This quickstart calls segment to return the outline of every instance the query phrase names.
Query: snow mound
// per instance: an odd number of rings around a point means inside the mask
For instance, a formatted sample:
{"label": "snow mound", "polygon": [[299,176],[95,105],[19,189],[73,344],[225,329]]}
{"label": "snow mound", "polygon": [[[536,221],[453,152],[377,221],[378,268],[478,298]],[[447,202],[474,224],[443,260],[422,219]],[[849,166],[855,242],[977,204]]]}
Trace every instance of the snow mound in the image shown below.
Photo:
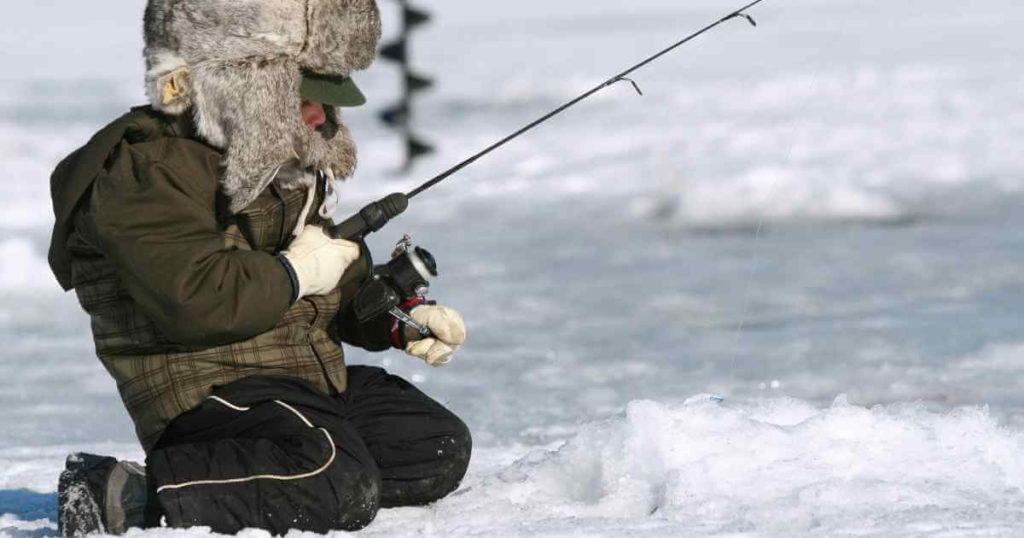
{"label": "snow mound", "polygon": [[758,536],[823,535],[904,535],[942,530],[954,537],[984,530],[998,535],[1024,520],[1020,487],[1024,482],[1024,468],[1018,459],[1024,443],[1021,433],[1001,428],[985,409],[965,408],[941,415],[914,403],[866,408],[849,405],[841,395],[829,409],[819,410],[799,400],[777,399],[738,404],[718,404],[714,398],[698,397],[676,407],[646,400],[630,403],[623,418],[582,426],[577,436],[558,448],[533,451],[446,500],[431,511],[407,509],[386,513],[370,532],[434,531],[444,535],[469,535],[499,523],[503,533],[563,534],[569,531],[621,536],[624,528],[649,535],[693,535],[750,532]]}

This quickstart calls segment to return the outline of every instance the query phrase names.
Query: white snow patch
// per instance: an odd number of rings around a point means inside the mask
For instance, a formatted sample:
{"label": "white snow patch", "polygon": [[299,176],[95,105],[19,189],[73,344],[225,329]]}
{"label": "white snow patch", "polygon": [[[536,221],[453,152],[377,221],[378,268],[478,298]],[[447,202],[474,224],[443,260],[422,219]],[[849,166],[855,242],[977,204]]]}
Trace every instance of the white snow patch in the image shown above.
{"label": "white snow patch", "polygon": [[791,167],[767,167],[755,168],[732,178],[712,178],[683,183],[679,192],[679,217],[694,225],[742,223],[763,219],[772,220],[815,219],[846,220],[885,220],[899,218],[904,209],[889,196],[860,186],[841,182],[826,184],[808,180],[804,171]]}
{"label": "white snow patch", "polygon": [[57,524],[45,519],[40,520],[24,521],[11,514],[4,514],[0,516],[0,536],[6,536],[8,530],[22,531],[57,530]]}
{"label": "white snow patch", "polygon": [[[75,120],[69,124],[61,125],[50,123],[21,125],[5,120],[3,107],[0,103],[0,159],[2,163],[4,196],[0,198],[0,228],[22,229],[53,226],[53,214],[50,198],[50,175],[59,161],[72,151],[86,142],[100,125]],[[13,104],[10,109],[23,110],[32,97],[24,97],[22,102]],[[7,93],[17,90],[10,85],[0,83],[0,91]]]}
{"label": "white snow patch", "polygon": [[17,490],[22,489],[41,493],[56,492],[58,476],[63,469],[68,455],[75,452],[87,452],[113,456],[123,459],[141,462],[146,458],[139,445],[116,443],[94,443],[83,446],[72,446],[62,445],[13,447],[0,449],[0,490]]}
{"label": "white snow patch", "polygon": [[44,254],[35,247],[32,242],[26,239],[14,238],[0,241],[0,291],[59,291],[59,286],[49,267]]}
{"label": "white snow patch", "polygon": [[433,507],[385,511],[365,535],[412,535],[421,533],[449,536],[492,535],[615,535],[630,534],[687,536],[749,533],[753,536],[834,535],[890,536],[932,530],[945,536],[1002,535],[1024,520],[1022,488],[1024,468],[1018,456],[1024,448],[1022,432],[1001,428],[984,408],[966,408],[943,414],[930,413],[922,405],[904,404],[866,408],[849,405],[843,396],[825,410],[797,400],[775,399],[720,405],[706,397],[695,398],[688,404],[671,406],[651,401],[634,401],[622,418],[581,426],[576,436],[556,449],[534,449],[516,462],[470,479],[462,490]]}

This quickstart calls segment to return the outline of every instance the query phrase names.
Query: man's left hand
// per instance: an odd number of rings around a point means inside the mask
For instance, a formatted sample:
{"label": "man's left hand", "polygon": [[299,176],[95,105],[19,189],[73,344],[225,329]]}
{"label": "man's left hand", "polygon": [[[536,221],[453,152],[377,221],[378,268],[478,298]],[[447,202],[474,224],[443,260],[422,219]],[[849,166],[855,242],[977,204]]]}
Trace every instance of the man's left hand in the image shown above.
{"label": "man's left hand", "polygon": [[432,366],[441,366],[448,363],[454,353],[466,340],[466,327],[460,314],[453,309],[441,306],[421,305],[411,310],[409,314],[416,323],[431,330],[432,336],[416,341],[409,341],[405,348],[406,353],[423,360]]}

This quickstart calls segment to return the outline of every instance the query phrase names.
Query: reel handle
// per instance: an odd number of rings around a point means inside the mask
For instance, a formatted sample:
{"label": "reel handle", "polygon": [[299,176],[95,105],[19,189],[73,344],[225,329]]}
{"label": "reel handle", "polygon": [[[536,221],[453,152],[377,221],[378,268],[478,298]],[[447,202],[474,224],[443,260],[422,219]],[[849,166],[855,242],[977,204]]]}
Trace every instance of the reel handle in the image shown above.
{"label": "reel handle", "polygon": [[327,234],[334,239],[345,239],[358,242],[370,233],[380,230],[392,219],[404,212],[409,206],[409,197],[403,193],[393,193],[380,200],[370,203],[354,215],[327,230]]}

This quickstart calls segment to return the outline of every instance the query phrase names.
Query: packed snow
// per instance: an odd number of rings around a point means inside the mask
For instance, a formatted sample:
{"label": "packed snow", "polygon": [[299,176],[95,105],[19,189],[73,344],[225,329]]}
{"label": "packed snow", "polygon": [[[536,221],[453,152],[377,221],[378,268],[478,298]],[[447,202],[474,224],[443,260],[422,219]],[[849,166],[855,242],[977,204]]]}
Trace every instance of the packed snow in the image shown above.
{"label": "packed snow", "polygon": [[496,512],[509,515],[499,535],[566,535],[608,533],[673,536],[769,535],[838,536],[889,535],[914,536],[943,531],[1010,533],[1024,523],[1019,507],[1024,470],[1018,458],[1024,437],[1001,428],[983,409],[964,409],[948,414],[932,414],[916,404],[899,404],[868,409],[849,405],[843,395],[824,410],[801,401],[779,398],[734,405],[699,396],[684,404],[669,406],[643,399],[629,403],[623,417],[579,427],[573,438],[556,448],[536,448],[511,464],[501,465],[434,509],[399,510],[387,515],[369,534],[389,535],[416,532],[445,536],[468,535],[493,521]]}
{"label": "packed snow", "polygon": [[[633,76],[645,95],[619,83],[416,199],[409,212],[371,240],[380,257],[405,231],[436,254],[442,274],[433,295],[464,313],[471,339],[449,367],[432,370],[399,353],[375,355],[349,350],[350,363],[379,364],[411,380],[464,418],[474,433],[474,460],[458,492],[431,507],[384,510],[362,536],[1020,536],[1024,520],[1024,294],[1024,154],[1019,147],[1024,137],[1024,5],[1010,0],[865,2],[860,0],[768,0],[753,11],[758,28],[736,20]],[[141,0],[43,1],[0,6],[0,185],[0,372],[0,536],[48,536],[56,533],[56,481],[67,453],[83,450],[136,460],[143,458],[113,383],[94,356],[88,322],[73,295],[62,293],[45,263],[51,220],[47,178],[55,163],[108,121],[142,100]],[[415,70],[438,79],[436,89],[417,98],[416,131],[440,150],[409,173],[398,172],[399,139],[374,117],[397,97],[397,70],[384,62],[356,76],[371,105],[346,114],[361,150],[358,176],[344,185],[340,217],[385,192],[406,190],[736,6],[720,0],[622,0],[488,2],[445,0],[424,4],[436,21],[412,36]],[[132,531],[132,536],[201,537],[206,529]],[[383,2],[387,40],[395,35],[396,4]]]}

